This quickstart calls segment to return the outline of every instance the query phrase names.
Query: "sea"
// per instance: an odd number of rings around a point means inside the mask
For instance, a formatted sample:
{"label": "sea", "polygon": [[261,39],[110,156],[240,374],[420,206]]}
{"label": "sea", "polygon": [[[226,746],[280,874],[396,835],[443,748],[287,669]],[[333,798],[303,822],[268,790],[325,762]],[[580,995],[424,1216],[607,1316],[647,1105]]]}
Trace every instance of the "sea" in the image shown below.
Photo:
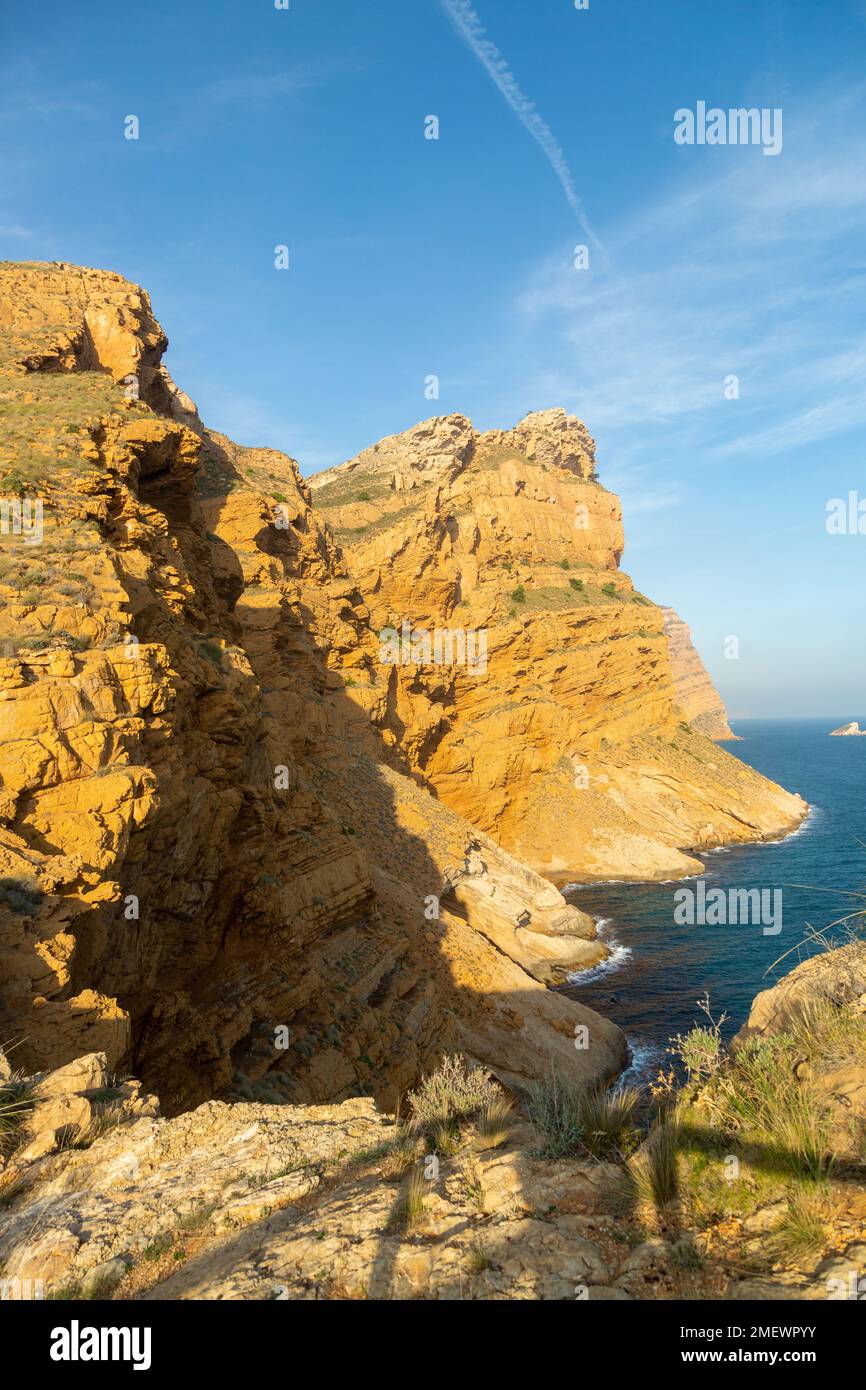
{"label": "sea", "polygon": [[[706,1020],[699,1001],[709,996],[709,1008],[715,1020],[724,1016],[722,1035],[729,1037],[746,1021],[754,996],[822,947],[814,937],[839,943],[852,931],[866,934],[866,916],[846,922],[839,920],[866,908],[866,737],[828,737],[831,730],[858,717],[731,721],[742,741],[725,745],[735,755],[791,792],[799,792],[812,808],[797,831],[776,842],[727,847],[698,855],[706,870],[695,879],[664,883],[599,883],[567,886],[566,898],[597,919],[599,935],[613,953],[602,964],[572,977],[563,992],[615,1021],[626,1032],[633,1061],[623,1080],[642,1084],[669,1063],[670,1039]],[[720,887],[726,894],[719,924],[676,922],[677,889],[691,888],[709,895]],[[764,889],[762,921],[736,922],[729,889]]]}

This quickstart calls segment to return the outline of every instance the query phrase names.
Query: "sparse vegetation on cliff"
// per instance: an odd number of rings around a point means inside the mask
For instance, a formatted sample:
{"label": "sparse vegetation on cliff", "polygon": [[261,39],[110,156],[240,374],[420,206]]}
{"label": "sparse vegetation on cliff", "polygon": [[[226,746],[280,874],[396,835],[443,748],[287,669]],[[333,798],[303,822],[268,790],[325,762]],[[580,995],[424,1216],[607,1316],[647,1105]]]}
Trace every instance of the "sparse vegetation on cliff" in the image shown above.
{"label": "sparse vegetation on cliff", "polygon": [[[674,1041],[673,1052],[688,1081],[680,1087],[673,1069],[661,1076],[655,1089],[660,1105],[659,1117],[629,1170],[639,1210],[655,1229],[689,1228],[705,1252],[758,1274],[767,1275],[779,1261],[808,1270],[832,1249],[840,1227],[846,1227],[851,1194],[866,1182],[866,1015],[861,1004],[866,983],[866,946],[856,943],[805,964],[782,984],[786,993],[802,979],[807,990],[823,971],[836,981],[833,995],[802,993],[796,1012],[781,1015],[784,1025],[750,1037],[748,1026],[730,1049],[722,1046],[720,1025],[702,1002],[709,1021]],[[753,1015],[768,1007],[759,1000]]]}
{"label": "sparse vegetation on cliff", "polygon": [[569,1081],[554,1069],[546,1079],[533,1083],[528,1094],[528,1112],[533,1122],[545,1136],[544,1155],[551,1158],[584,1153],[598,1159],[622,1158],[633,1149],[637,1141],[635,1118],[639,1096],[634,1087],[580,1087]]}

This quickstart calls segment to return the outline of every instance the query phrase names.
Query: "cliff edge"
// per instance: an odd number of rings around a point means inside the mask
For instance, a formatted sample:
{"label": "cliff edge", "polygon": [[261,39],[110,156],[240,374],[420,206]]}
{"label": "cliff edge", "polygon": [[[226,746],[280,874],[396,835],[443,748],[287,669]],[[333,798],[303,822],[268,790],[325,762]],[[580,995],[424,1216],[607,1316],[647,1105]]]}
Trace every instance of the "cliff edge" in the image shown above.
{"label": "cliff edge", "polygon": [[556,408],[531,414],[511,429],[479,433],[461,414],[433,419],[367,449],[354,460],[309,479],[312,498],[331,528],[369,608],[384,670],[376,692],[355,690],[388,740],[439,798],[544,875],[555,879],[666,878],[698,871],[701,849],[750,839],[775,838],[799,824],[807,805],[734,758],[711,740],[732,737],[722,705],[680,619],[638,592],[620,566],[624,543],[620,502],[598,479],[594,442],[582,422]]}
{"label": "cliff edge", "polygon": [[[625,1039],[614,1025],[546,988],[546,982],[605,955],[590,919],[564,902],[557,889],[419,786],[352,692],[363,689],[383,711],[388,699],[365,601],[293,460],[272,450],[243,448],[207,429],[161,363],[166,340],[144,291],[115,274],[63,264],[3,264],[0,268],[0,495],[5,500],[0,571],[0,1038],[18,1044],[17,1064],[39,1073],[90,1052],[104,1053],[109,1069],[135,1073],[173,1115],[215,1095],[305,1103],[369,1094],[389,1102],[444,1053],[459,1047],[512,1080],[540,1074],[552,1058],[586,1081],[615,1076],[626,1060]],[[588,1047],[575,1047],[575,1031],[585,1028]]]}

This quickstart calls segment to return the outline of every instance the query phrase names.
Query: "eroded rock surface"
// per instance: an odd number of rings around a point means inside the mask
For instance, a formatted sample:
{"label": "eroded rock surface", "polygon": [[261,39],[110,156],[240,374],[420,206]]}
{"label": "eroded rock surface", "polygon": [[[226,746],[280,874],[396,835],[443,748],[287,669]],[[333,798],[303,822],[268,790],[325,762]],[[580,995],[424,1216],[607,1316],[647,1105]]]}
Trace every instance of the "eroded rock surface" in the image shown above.
{"label": "eroded rock surface", "polygon": [[[556,1052],[575,1075],[613,1077],[626,1059],[625,1041],[615,1026],[547,989],[544,982],[604,954],[589,919],[568,906],[552,886],[499,848],[419,784],[393,725],[367,605],[293,460],[273,450],[244,448],[207,429],[160,362],[166,342],[145,292],[116,275],[65,265],[0,266],[0,492],[21,501],[2,537],[0,576],[0,1039],[19,1042],[18,1060],[29,1071],[53,1069],[83,1053],[104,1052],[109,1070],[136,1073],[172,1115],[215,1095],[320,1102],[365,1093],[391,1100],[460,1038],[507,1075],[536,1075]],[[435,472],[461,456],[461,430],[432,431],[427,466]],[[594,1035],[591,1052],[574,1048],[575,1028],[587,1022]],[[578,468],[576,449],[566,443],[562,457]]]}
{"label": "eroded rock surface", "polygon": [[709,741],[732,736],[721,704],[680,620],[639,593],[619,566],[624,544],[620,503],[597,479],[594,443],[583,423],[559,409],[529,415],[511,430],[478,433],[462,415],[433,419],[364,451],[357,459],[308,480],[317,507],[332,526],[380,637],[378,685],[387,687],[387,703],[372,710],[380,727],[442,800],[533,867],[552,878],[668,878],[698,870],[700,849],[735,841],[775,836],[797,826],[806,806]]}

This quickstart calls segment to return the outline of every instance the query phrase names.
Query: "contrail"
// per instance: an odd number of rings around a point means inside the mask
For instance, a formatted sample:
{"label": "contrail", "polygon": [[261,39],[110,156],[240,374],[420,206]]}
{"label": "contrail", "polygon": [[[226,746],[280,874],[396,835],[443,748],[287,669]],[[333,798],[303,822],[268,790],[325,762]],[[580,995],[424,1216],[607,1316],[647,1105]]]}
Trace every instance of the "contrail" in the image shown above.
{"label": "contrail", "polygon": [[494,43],[485,36],[486,32],[479,16],[469,0],[442,0],[443,7],[460,35],[482,64],[515,114],[543,151],[559,180],[567,200],[584,232],[600,248],[601,244],[592,228],[576,190],[571,172],[564,154],[553,133],[532,102],[522,91],[504,56]]}

